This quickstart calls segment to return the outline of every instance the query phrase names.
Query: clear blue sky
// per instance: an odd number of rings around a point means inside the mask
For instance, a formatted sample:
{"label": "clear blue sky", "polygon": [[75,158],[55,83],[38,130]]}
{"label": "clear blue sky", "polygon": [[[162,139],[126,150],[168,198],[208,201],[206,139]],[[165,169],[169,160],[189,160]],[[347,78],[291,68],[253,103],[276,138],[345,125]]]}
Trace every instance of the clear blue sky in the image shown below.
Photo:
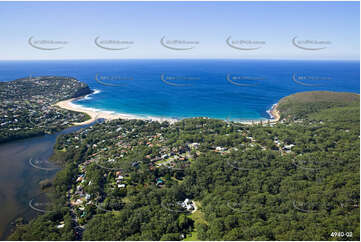
{"label": "clear blue sky", "polygon": [[[359,2],[0,2],[0,60],[37,59],[97,59],[146,58],[234,58],[259,59],[359,59],[360,47],[360,10]],[[120,51],[111,51],[99,48],[94,44],[94,40],[98,35],[101,40],[123,40],[135,42],[129,49]],[[243,51],[228,47],[226,41],[228,35],[237,40],[253,40],[266,42],[260,49],[252,51]],[[27,41],[32,35],[37,40],[69,41],[64,48],[52,51],[39,50],[30,46]],[[170,40],[199,41],[193,50],[177,51],[165,48],[159,42],[163,36]],[[291,42],[296,35],[299,40],[309,40],[330,41],[325,50],[309,51],[294,47]]]}

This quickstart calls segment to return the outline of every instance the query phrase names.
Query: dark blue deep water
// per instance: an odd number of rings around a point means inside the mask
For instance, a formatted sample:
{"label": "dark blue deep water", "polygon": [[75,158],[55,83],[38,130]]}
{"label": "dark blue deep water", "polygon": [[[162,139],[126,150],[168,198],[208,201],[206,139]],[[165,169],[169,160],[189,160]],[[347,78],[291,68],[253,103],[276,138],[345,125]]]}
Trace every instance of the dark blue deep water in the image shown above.
{"label": "dark blue deep water", "polygon": [[77,61],[0,61],[0,81],[9,81],[26,76],[55,75],[74,77],[100,92],[77,102],[84,106],[123,113],[151,116],[180,118],[205,116],[214,118],[238,120],[244,120],[270,118],[266,111],[282,97],[298,92],[316,90],[342,91],[360,93],[360,61],[311,61],[271,60],[99,60]]}

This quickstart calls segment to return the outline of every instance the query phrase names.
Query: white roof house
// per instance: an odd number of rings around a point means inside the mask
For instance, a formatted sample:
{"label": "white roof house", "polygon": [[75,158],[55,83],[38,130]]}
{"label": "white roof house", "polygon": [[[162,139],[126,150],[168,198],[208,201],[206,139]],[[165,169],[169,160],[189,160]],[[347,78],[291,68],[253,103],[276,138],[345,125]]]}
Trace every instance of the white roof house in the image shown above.
{"label": "white roof house", "polygon": [[181,205],[182,207],[188,210],[194,210],[193,203],[192,201],[187,198],[181,203]]}
{"label": "white roof house", "polygon": [[284,148],[285,149],[289,150],[293,148],[292,147],[296,146],[293,144],[289,144],[291,145],[285,145]]}
{"label": "white roof house", "polygon": [[216,151],[224,151],[225,149],[225,148],[218,146],[216,147]]}
{"label": "white roof house", "polygon": [[59,224],[61,225],[57,225],[56,228],[61,229],[59,228],[64,228],[65,224]]}

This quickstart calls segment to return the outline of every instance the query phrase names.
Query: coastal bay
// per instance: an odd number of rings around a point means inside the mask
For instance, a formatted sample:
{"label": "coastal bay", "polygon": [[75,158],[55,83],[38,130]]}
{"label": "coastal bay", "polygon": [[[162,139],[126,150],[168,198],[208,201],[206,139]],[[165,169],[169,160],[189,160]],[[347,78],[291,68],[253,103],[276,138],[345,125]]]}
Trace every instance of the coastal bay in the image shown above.
{"label": "coastal bay", "polygon": [[298,2],[248,1],[132,2],[115,1],[55,2],[30,1],[0,2],[2,36],[0,40],[2,48],[0,62],[0,241],[340,241],[360,241],[360,127],[360,2],[304,1]]}
{"label": "coastal bay", "polygon": [[[295,61],[261,60],[226,60],[114,60],[110,61],[102,60],[30,62],[4,62],[0,63],[4,71],[0,75],[0,81],[9,81],[29,75],[48,75],[71,76],[87,84],[94,93],[85,98],[73,101],[73,103],[100,112],[105,110],[109,114],[123,114],[123,118],[166,119],[180,120],[184,118],[205,117],[234,121],[268,120],[271,116],[266,112],[277,102],[282,98],[294,93],[315,90],[323,90],[359,93],[359,62],[347,61]],[[15,76],[12,71],[15,67],[17,71]]]}
{"label": "coastal bay", "polygon": [[[325,150],[334,148],[351,150],[350,154],[356,157],[357,149],[345,145],[344,140],[329,148],[323,140],[312,136],[313,132],[321,127],[327,119],[326,127],[330,135],[335,129],[345,139],[342,129],[355,135],[356,130],[354,114],[358,111],[355,106],[349,107],[338,98],[334,103],[341,103],[352,120],[346,120],[345,125],[341,121],[331,122],[332,114],[321,112],[320,117],[313,113],[308,117],[308,105],[315,106],[321,111],[329,106],[322,106],[317,98],[310,104],[301,103],[302,113],[291,105],[293,113],[288,114],[279,122],[282,115],[289,112],[282,105],[282,100],[288,100],[288,95],[279,96],[267,93],[269,87],[263,87],[264,94],[259,96],[249,91],[256,89],[230,88],[214,81],[211,93],[201,94],[203,89],[164,87],[162,91],[157,90],[148,96],[142,91],[134,96],[120,95],[126,93],[133,95],[132,87],[123,89],[91,84],[88,93],[45,102],[44,108],[54,109],[59,118],[50,118],[41,112],[32,112],[34,118],[27,122],[26,116],[8,117],[4,123],[12,125],[2,131],[24,130],[34,127],[39,127],[54,135],[54,130],[45,130],[46,124],[63,124],[62,128],[75,125],[76,129],[102,118],[108,122],[68,135],[60,136],[53,149],[53,145],[47,147],[49,153],[41,159],[33,155],[26,154],[19,160],[32,169],[36,169],[28,160],[47,160],[51,154],[64,159],[58,163],[68,165],[62,172],[57,173],[60,177],[68,174],[61,185],[51,185],[59,188],[60,202],[64,199],[63,210],[57,211],[55,220],[51,220],[52,213],[38,216],[33,223],[18,227],[12,238],[33,239],[40,235],[34,231],[47,231],[41,238],[50,238],[75,239],[81,238],[85,225],[90,225],[83,238],[92,238],[97,234],[95,224],[100,223],[97,219],[101,217],[97,209],[98,204],[108,210],[114,209],[108,201],[122,201],[122,204],[114,204],[116,209],[125,205],[124,214],[132,206],[133,198],[126,195],[138,186],[151,189],[156,194],[170,191],[175,187],[182,187],[182,181],[187,173],[175,171],[186,170],[198,173],[209,159],[222,167],[228,164],[232,156],[242,159],[256,159],[265,162],[260,165],[243,168],[258,171],[265,168],[276,169],[263,157],[269,157],[275,163],[287,158],[287,164],[292,164],[292,157],[306,151],[317,157],[326,155],[319,152],[317,146],[306,148],[305,140],[317,139],[317,145]],[[9,217],[14,212],[14,218],[20,216],[29,219],[36,217],[17,213],[22,210],[33,213],[27,203],[32,197],[23,193],[22,188],[39,195],[39,176],[33,175],[35,182],[30,182],[24,178],[17,178],[19,184],[25,181],[32,189],[25,185],[7,186],[18,191],[16,194],[11,192],[9,197],[2,196]],[[187,191],[184,196],[192,199],[192,204],[197,204],[204,199],[199,193]],[[123,183],[113,179],[120,176],[116,174],[123,165],[128,169],[123,176],[130,175]],[[223,100],[224,91],[236,90],[236,94],[228,96],[230,100]],[[284,206],[295,198],[287,193],[282,202]],[[193,91],[200,96],[199,100],[193,97],[194,103],[189,101],[189,93]],[[68,234],[52,229],[65,224]],[[86,175],[100,180],[91,186],[89,180],[85,180]],[[240,164],[231,163],[228,168],[222,168],[233,174],[229,169],[236,169]],[[151,204],[158,210],[161,218],[168,215],[155,204]],[[343,93],[340,97],[351,97],[350,101],[357,101],[353,94]],[[70,111],[70,121],[57,113]],[[295,178],[290,172],[289,179],[299,179],[302,175],[302,170],[297,170],[298,174]],[[186,230],[179,229],[180,234],[194,229],[190,221]],[[42,101],[30,99],[37,104],[36,110],[41,110]],[[17,127],[15,119],[25,118],[20,124],[27,125]],[[24,174],[33,174],[20,166],[16,167]],[[166,100],[172,95],[176,97],[183,95],[184,99]],[[212,93],[220,84],[224,88],[218,93]],[[175,214],[172,220],[166,223],[172,223],[180,219]],[[192,183],[191,187],[198,187],[202,180]],[[210,106],[195,105],[200,100]],[[209,167],[210,177],[214,177],[213,167]],[[140,194],[148,194],[148,189],[140,189]],[[104,189],[103,185],[110,186],[115,192]],[[155,89],[162,88],[155,82],[151,82]],[[77,223],[73,226],[69,221],[70,216]],[[144,87],[138,87],[139,90],[150,88],[149,83]],[[349,222],[346,228],[354,226],[356,222]],[[197,214],[211,210],[198,209]],[[353,160],[348,166],[356,169]],[[5,228],[4,233],[8,236],[10,229]],[[305,132],[307,125],[313,130]],[[352,216],[349,220],[356,218],[353,209]],[[165,238],[177,235],[164,234]],[[188,180],[184,186],[188,186],[192,181]],[[326,93],[333,99],[336,95]],[[295,123],[298,129],[292,132]],[[206,206],[204,200],[199,207]],[[300,97],[307,96],[300,91]],[[17,107],[22,107],[16,99]],[[108,177],[104,181],[98,177]],[[52,222],[46,226],[45,220]],[[144,109],[134,110],[136,106]],[[13,154],[4,152],[8,157]],[[188,114],[184,116],[179,114],[183,112]],[[9,100],[5,105],[12,105]],[[158,109],[154,112],[155,103]],[[277,213],[268,216],[279,216]],[[292,92],[291,88],[284,92]],[[2,161],[6,165],[5,156]],[[126,239],[119,235],[118,239]],[[352,91],[357,86],[351,86]],[[237,186],[243,186],[241,181]],[[352,199],[343,197],[337,199]],[[235,197],[236,201],[242,197]],[[261,123],[264,125],[251,125]],[[147,235],[141,235],[148,239]]]}
{"label": "coastal bay", "polygon": [[158,122],[168,121],[169,123],[173,123],[179,120],[170,118],[152,117],[145,117],[129,114],[122,114],[111,111],[102,110],[98,109],[85,107],[78,104],[75,104],[74,101],[80,100],[83,98],[79,97],[81,98],[74,98],[58,102],[55,105],[61,108],[72,111],[78,112],[85,113],[91,117],[89,120],[79,123],[73,123],[73,125],[82,125],[91,123],[99,119],[111,120],[118,119],[125,119],[127,120],[132,119],[145,120],[160,121]]}
{"label": "coastal bay", "polygon": [[[118,119],[124,119],[128,120],[132,119],[143,120],[148,120],[161,122],[166,121],[170,123],[174,123],[180,120],[178,119],[167,118],[159,117],[145,117],[129,114],[121,114],[113,111],[109,111],[91,108],[85,107],[78,104],[74,103],[74,101],[80,100],[85,97],[77,97],[79,98],[74,98],[58,102],[54,105],[67,110],[84,113],[91,117],[89,120],[79,123],[73,123],[73,125],[83,125],[91,123],[99,119],[111,120]],[[240,121],[238,122],[245,124],[255,124],[263,122],[268,122],[268,121],[273,123],[278,121],[280,117],[279,112],[277,109],[277,104],[274,104],[270,110],[266,110],[268,111],[271,117],[270,119],[264,119],[260,120],[258,119],[254,120]]]}

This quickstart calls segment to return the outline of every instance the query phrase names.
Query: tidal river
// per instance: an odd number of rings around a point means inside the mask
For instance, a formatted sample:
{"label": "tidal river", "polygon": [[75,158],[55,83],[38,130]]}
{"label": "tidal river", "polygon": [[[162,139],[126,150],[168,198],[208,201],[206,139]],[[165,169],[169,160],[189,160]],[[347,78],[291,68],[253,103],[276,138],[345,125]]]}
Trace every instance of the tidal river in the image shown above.
{"label": "tidal river", "polygon": [[39,196],[42,192],[39,183],[41,180],[53,178],[59,168],[46,162],[53,152],[53,147],[56,141],[57,136],[68,133],[73,132],[87,126],[78,126],[69,128],[55,134],[37,137],[0,144],[0,240],[5,240],[14,226],[13,223],[19,216],[29,220],[42,213],[35,211],[29,207],[29,201]]}

